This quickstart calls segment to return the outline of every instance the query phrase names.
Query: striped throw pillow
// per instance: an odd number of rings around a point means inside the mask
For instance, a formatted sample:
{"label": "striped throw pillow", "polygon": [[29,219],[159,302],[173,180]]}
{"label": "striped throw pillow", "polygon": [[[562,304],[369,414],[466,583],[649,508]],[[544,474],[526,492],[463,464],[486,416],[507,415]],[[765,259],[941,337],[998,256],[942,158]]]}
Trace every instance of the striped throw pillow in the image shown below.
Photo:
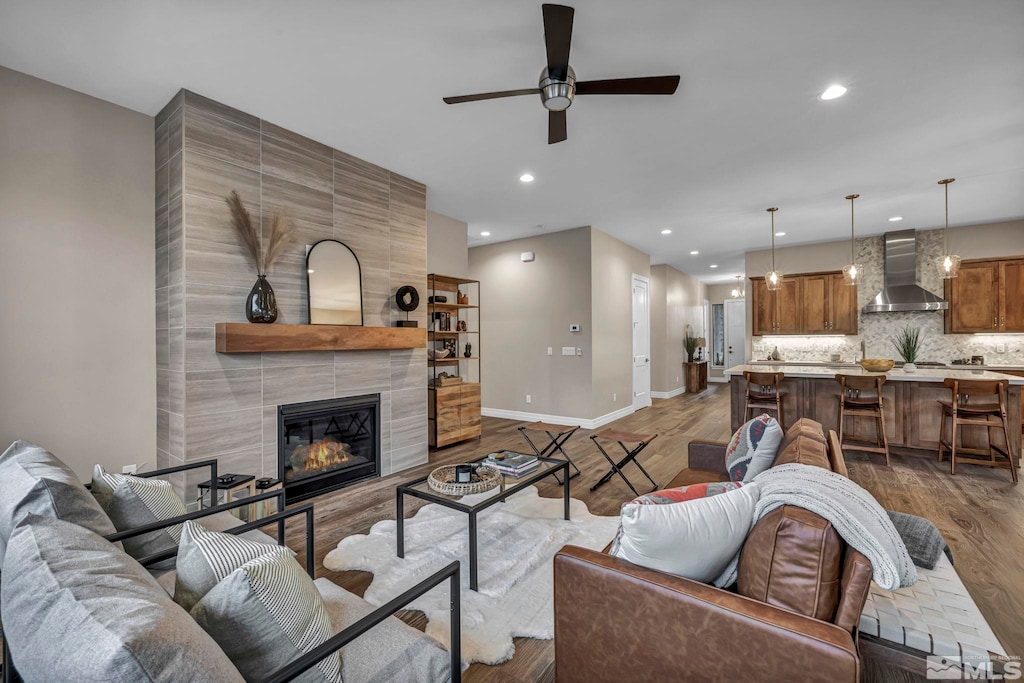
{"label": "striped throw pillow", "polygon": [[244,564],[265,554],[278,546],[255,541],[236,535],[209,531],[197,522],[187,521],[183,526],[177,555],[174,600],[186,610],[190,609],[218,583]]}
{"label": "striped throw pillow", "polygon": [[[247,680],[258,680],[292,660],[311,651],[331,637],[334,632],[324,601],[313,581],[286,548],[262,545],[262,553],[251,559],[246,559],[256,548],[238,543],[243,540],[229,534],[208,531],[190,523],[183,536],[182,544],[194,544],[197,537],[202,547],[200,553],[209,560],[209,568],[219,574],[225,572],[236,562],[241,562],[200,598],[190,610],[191,616],[220,646]],[[342,683],[340,653],[332,653],[296,680],[306,683]],[[178,575],[191,572],[196,565],[179,562]],[[194,578],[186,576],[183,581],[192,582]]]}
{"label": "striped throw pillow", "polygon": [[[99,465],[95,465],[91,490],[97,501],[109,517],[118,531],[125,531],[158,521],[186,514],[186,507],[169,481],[107,472]],[[176,547],[181,537],[182,525],[176,525],[171,527],[124,540],[123,544],[126,551],[135,558],[139,558]]]}

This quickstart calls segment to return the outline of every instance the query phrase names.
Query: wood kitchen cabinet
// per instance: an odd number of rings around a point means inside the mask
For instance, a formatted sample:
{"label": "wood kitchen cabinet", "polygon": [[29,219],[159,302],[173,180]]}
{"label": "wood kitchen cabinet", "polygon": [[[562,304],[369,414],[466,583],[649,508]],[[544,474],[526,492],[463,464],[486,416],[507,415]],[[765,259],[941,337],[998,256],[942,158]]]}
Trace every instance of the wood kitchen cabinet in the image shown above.
{"label": "wood kitchen cabinet", "polygon": [[945,314],[945,333],[1024,332],[1024,258],[1019,257],[1008,259],[987,259],[962,262],[958,277],[945,280],[945,296],[949,304]]}
{"label": "wood kitchen cabinet", "polygon": [[828,272],[802,275],[792,275],[784,277],[781,289],[773,292],[767,290],[764,278],[751,278],[753,318],[753,335],[786,334],[793,335],[856,334],[858,329],[857,288],[845,284],[841,273]]}

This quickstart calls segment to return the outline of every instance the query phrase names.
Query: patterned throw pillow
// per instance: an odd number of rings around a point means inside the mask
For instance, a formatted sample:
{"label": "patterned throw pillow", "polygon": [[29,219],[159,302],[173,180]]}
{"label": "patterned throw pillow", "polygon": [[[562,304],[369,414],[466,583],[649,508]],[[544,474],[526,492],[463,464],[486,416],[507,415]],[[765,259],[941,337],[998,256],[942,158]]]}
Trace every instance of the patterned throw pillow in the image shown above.
{"label": "patterned throw pillow", "polygon": [[[190,522],[183,535],[181,553],[198,553],[209,563],[204,568],[200,562],[178,562],[178,580],[190,586],[204,582],[211,570],[218,576],[227,573],[194,604],[190,611],[191,616],[220,646],[247,680],[263,680],[269,672],[314,649],[333,636],[334,630],[323,599],[314,583],[287,549],[279,546],[254,548],[258,544],[245,542],[233,535],[208,531]],[[340,653],[332,653],[297,679],[304,683],[342,683]],[[264,551],[253,559],[249,557],[257,550]]]}
{"label": "patterned throw pillow", "polygon": [[638,565],[703,582],[710,582],[717,579],[742,546],[752,524],[754,507],[759,497],[759,489],[756,483],[746,485],[736,482],[714,482],[664,490],[643,496],[622,505],[619,531],[609,553]]}
{"label": "patterned throw pillow", "polygon": [[[92,482],[92,493],[111,520],[118,531],[125,531],[158,521],[186,514],[185,505],[168,481],[105,472],[100,465],[95,465]],[[181,524],[124,540],[123,544],[126,552],[137,559],[176,547],[181,537]]]}
{"label": "patterned throw pillow", "polygon": [[756,476],[772,466],[784,435],[783,430],[776,419],[767,414],[763,414],[742,425],[732,436],[726,450],[726,466],[731,480],[735,482],[749,482]]}

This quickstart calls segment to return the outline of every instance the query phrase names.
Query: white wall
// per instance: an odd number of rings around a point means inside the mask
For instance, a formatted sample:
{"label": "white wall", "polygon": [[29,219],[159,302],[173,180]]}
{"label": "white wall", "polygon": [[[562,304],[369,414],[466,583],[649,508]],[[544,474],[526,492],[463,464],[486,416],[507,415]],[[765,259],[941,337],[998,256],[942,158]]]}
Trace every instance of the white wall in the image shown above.
{"label": "white wall", "polygon": [[151,117],[0,67],[0,330],[0,449],[19,437],[49,448],[85,479],[96,462],[119,471],[122,464],[151,462],[156,451],[156,378],[154,288],[154,125]]}
{"label": "white wall", "polygon": [[652,393],[667,394],[684,389],[685,381],[682,364],[685,359],[683,340],[687,325],[691,326],[694,336],[704,336],[704,324],[703,305],[707,289],[706,285],[694,277],[665,264],[651,266],[652,290]]}

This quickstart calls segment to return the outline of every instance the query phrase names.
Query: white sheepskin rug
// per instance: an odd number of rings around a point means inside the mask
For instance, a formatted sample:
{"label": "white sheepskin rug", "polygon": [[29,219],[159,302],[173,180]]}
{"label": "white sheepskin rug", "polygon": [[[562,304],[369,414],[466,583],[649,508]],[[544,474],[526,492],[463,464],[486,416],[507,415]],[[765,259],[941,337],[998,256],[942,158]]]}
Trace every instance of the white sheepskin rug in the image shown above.
{"label": "white sheepskin rug", "polygon": [[[563,520],[563,498],[540,498],[536,487],[530,487],[478,514],[478,551],[479,593],[469,589],[468,538],[468,515],[434,504],[426,505],[405,522],[405,559],[396,557],[396,521],[388,520],[375,523],[369,534],[346,537],[324,560],[325,567],[333,571],[362,570],[375,575],[364,597],[370,604],[380,606],[454,560],[461,560],[462,654],[465,663],[500,664],[515,655],[514,637],[553,639],[553,556],[566,543],[601,551],[613,538],[618,528],[618,517],[592,516],[583,502],[571,498],[570,521]],[[430,621],[425,632],[447,646],[449,639],[449,591],[447,581],[407,606],[424,612]],[[490,492],[464,497],[463,502],[472,503],[494,494]]]}

